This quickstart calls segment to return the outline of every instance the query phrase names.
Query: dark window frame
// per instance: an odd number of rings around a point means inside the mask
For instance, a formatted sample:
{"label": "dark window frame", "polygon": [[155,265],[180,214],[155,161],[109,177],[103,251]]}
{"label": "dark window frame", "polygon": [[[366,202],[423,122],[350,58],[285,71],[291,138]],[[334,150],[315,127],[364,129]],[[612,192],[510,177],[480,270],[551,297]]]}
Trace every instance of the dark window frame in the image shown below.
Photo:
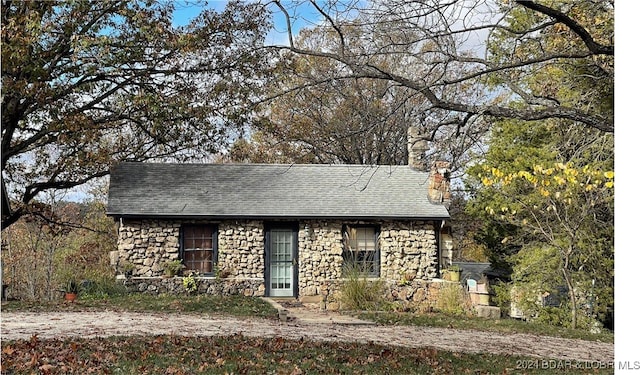
{"label": "dark window frame", "polygon": [[191,271],[195,271],[204,276],[215,276],[218,263],[218,225],[205,223],[204,224],[198,223],[186,223],[181,225],[180,230],[179,253],[179,258],[187,268],[188,266],[185,260],[185,253],[191,251],[198,251],[195,249],[187,249],[185,244],[186,236],[186,232],[188,228],[199,227],[211,230],[212,257],[211,266],[211,272],[205,272],[201,270],[185,268],[183,272],[187,274]]}
{"label": "dark window frame", "polygon": [[[381,265],[381,252],[379,244],[380,234],[380,226],[375,224],[344,224],[342,228],[343,242],[343,248],[342,257],[343,261],[342,270],[344,275],[349,264],[357,264],[362,270],[369,269],[369,272],[360,272],[361,276],[368,278],[379,278],[381,273],[380,271]],[[374,250],[367,250],[353,249],[352,243],[357,242],[358,238],[351,238],[350,230],[355,230],[356,236],[359,229],[367,229],[365,228],[373,229],[374,236],[373,240]],[[366,257],[359,260],[360,255],[364,255]],[[372,253],[372,256],[366,256],[366,253]]]}

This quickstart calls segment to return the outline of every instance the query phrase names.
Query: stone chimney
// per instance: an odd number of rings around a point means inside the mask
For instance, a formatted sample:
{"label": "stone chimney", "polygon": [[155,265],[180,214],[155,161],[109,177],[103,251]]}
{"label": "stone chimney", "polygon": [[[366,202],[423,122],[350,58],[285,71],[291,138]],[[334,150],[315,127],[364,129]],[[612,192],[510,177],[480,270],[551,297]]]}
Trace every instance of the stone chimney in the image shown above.
{"label": "stone chimney", "polygon": [[407,132],[408,150],[408,164],[412,169],[424,172],[428,171],[427,167],[426,152],[428,149],[428,142],[426,137],[420,135],[418,129],[415,127],[409,127]]}
{"label": "stone chimney", "polygon": [[428,197],[430,202],[445,205],[448,209],[451,201],[450,188],[450,163],[445,161],[436,161],[431,164],[431,168],[429,170],[426,152],[429,149],[428,144],[428,137],[421,135],[416,127],[409,127],[407,131],[408,151],[408,163],[409,167],[415,170],[423,172],[429,172],[428,181]]}
{"label": "stone chimney", "polygon": [[436,161],[432,163],[428,179],[428,197],[431,203],[443,204],[448,209],[451,202],[450,183],[450,163],[446,161]]}

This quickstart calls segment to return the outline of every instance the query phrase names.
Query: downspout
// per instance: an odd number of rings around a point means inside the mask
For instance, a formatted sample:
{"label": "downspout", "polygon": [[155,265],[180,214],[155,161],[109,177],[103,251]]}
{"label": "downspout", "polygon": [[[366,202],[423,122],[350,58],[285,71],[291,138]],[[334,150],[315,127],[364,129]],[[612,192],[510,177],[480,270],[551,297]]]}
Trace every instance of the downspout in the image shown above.
{"label": "downspout", "polygon": [[436,278],[440,278],[441,276],[441,266],[440,262],[441,258],[441,246],[440,233],[443,222],[444,221],[438,220],[434,220],[433,223],[436,245]]}

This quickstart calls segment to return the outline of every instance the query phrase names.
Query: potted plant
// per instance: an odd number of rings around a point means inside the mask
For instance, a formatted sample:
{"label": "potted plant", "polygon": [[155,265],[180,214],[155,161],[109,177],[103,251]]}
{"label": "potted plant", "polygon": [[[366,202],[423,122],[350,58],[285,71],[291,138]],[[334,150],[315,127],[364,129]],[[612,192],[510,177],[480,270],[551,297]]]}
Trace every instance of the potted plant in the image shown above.
{"label": "potted plant", "polygon": [[169,277],[173,277],[179,274],[185,267],[185,265],[178,259],[171,261],[165,263],[163,267],[164,269],[164,276]]}
{"label": "potted plant", "polygon": [[450,281],[457,282],[459,283],[462,270],[459,266],[454,264],[450,266],[448,270],[449,272]]}
{"label": "potted plant", "polygon": [[478,304],[481,305],[489,306],[490,304],[490,294],[488,293],[477,293],[478,295]]}
{"label": "potted plant", "polygon": [[77,282],[74,278],[69,278],[65,283],[63,290],[64,294],[64,297],[65,301],[71,302],[75,301],[79,292],[79,286]]}

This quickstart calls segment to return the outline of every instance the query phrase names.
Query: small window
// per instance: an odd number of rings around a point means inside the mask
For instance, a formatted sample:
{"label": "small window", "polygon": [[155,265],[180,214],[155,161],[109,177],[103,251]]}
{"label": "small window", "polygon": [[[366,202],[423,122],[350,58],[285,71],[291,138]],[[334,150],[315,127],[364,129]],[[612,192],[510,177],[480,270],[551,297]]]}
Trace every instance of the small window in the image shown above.
{"label": "small window", "polygon": [[214,272],[214,267],[217,262],[217,232],[215,227],[211,225],[184,225],[182,228],[181,256],[184,264],[186,273],[189,271],[196,271],[203,274],[210,274]]}
{"label": "small window", "polygon": [[355,269],[362,275],[370,277],[380,277],[380,255],[377,242],[379,230],[374,226],[345,226],[343,232],[343,240],[344,244],[343,255],[343,273]]}

